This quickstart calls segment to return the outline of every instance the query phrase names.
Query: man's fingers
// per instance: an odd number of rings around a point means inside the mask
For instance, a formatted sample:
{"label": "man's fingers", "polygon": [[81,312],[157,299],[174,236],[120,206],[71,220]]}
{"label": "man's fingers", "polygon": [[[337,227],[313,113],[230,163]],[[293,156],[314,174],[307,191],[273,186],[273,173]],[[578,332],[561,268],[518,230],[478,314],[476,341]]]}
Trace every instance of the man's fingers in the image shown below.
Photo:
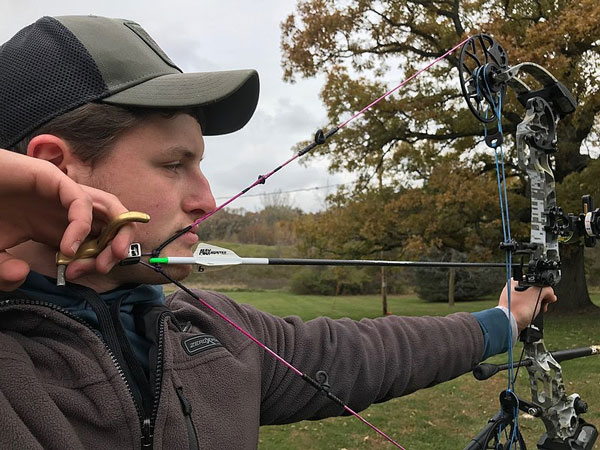
{"label": "man's fingers", "polygon": [[63,254],[67,256],[73,256],[77,251],[81,244],[89,234],[91,229],[91,221],[77,219],[70,222],[65,231],[61,240],[60,249]]}
{"label": "man's fingers", "polygon": [[93,201],[90,195],[83,190],[80,185],[68,178],[61,178],[59,185],[59,192],[61,204],[68,209],[68,219],[69,223],[65,231],[61,240],[60,247],[62,253],[68,256],[73,256],[81,243],[88,235],[91,229],[93,214]]}
{"label": "man's fingers", "polygon": [[65,274],[66,279],[72,281],[86,274],[94,272],[96,267],[96,258],[87,258],[85,259],[79,259],[75,260],[68,264]]}
{"label": "man's fingers", "polygon": [[72,280],[81,276],[95,271],[102,274],[106,274],[119,262],[127,257],[130,244],[132,243],[135,235],[135,224],[131,223],[121,227],[114,239],[94,258],[79,259],[75,260],[69,264],[66,273],[66,277]]}
{"label": "man's fingers", "polygon": [[114,254],[112,242],[97,256],[96,261],[96,271],[102,274],[107,274],[122,258],[118,257]]}
{"label": "man's fingers", "polygon": [[[68,203],[69,213],[69,224],[61,242],[61,250],[66,256],[71,256],[75,253],[78,246],[94,228],[99,232],[98,224],[103,222],[107,223],[115,217],[128,211],[115,195],[88,186],[78,185],[74,188],[65,182],[65,193],[61,200],[63,204]],[[123,259],[127,256],[129,246],[135,237],[135,227],[132,223],[122,227],[113,240],[111,254],[99,259],[96,264],[98,271],[106,274],[108,266],[113,266],[113,262]],[[92,219],[94,214],[98,220]],[[87,264],[83,270],[89,269]]]}
{"label": "man's fingers", "polygon": [[112,241],[111,246],[112,253],[116,259],[121,260],[125,259],[128,255],[129,248],[132,242],[134,242],[135,238],[136,229],[137,227],[135,223],[130,223],[121,227],[119,231]]}
{"label": "man's fingers", "polygon": [[15,258],[4,251],[0,251],[0,291],[12,291],[19,287],[24,281],[28,274],[30,269],[27,263],[21,260]]}
{"label": "man's fingers", "polygon": [[550,287],[545,287],[543,292],[542,295],[542,300],[546,303],[552,303],[557,301],[557,297],[554,292],[554,290]]}
{"label": "man's fingers", "polygon": [[81,187],[90,197],[93,203],[93,209],[96,215],[100,217],[104,221],[108,223],[115,217],[123,213],[128,211],[116,196],[110,193],[87,186],[81,185]]}

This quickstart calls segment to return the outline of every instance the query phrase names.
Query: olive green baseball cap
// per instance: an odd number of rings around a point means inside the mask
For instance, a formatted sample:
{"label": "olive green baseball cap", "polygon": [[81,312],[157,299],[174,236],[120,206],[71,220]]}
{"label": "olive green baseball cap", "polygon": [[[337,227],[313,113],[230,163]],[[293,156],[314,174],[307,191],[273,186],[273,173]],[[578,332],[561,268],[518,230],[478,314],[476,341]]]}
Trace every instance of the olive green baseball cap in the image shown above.
{"label": "olive green baseball cap", "polygon": [[237,131],[247,123],[255,111],[259,94],[259,79],[256,70],[247,70],[183,73],[139,24],[130,20],[108,18],[95,16],[63,16],[59,17],[44,17],[20,31],[0,48],[0,148],[10,147],[41,125],[58,116],[87,103],[96,102],[128,107],[183,109],[194,111],[201,120],[203,135],[219,135]]}

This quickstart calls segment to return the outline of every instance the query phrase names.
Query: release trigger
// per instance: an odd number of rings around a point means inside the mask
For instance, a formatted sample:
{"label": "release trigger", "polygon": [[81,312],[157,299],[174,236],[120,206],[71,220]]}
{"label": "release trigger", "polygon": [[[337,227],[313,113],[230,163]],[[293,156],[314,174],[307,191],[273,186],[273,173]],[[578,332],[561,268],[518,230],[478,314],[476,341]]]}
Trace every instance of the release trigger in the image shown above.
{"label": "release trigger", "polygon": [[109,243],[116,235],[122,226],[132,222],[147,223],[150,219],[150,215],[140,212],[130,211],[119,215],[109,222],[98,237],[87,240],[83,242],[74,256],[70,257],[66,256],[59,251],[56,255],[57,275],[57,286],[65,286],[65,279],[64,275],[66,270],[66,266],[71,262],[78,259],[90,258],[98,255]]}

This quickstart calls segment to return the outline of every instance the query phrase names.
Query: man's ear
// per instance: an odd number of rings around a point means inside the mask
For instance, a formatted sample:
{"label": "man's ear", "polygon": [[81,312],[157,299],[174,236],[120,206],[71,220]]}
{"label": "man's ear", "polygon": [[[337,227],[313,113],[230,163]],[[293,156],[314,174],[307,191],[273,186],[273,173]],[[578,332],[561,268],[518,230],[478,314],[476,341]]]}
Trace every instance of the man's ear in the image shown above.
{"label": "man's ear", "polygon": [[56,166],[71,178],[77,180],[78,176],[86,167],[81,160],[74,155],[70,146],[66,141],[54,135],[48,134],[42,134],[32,138],[27,148],[27,155],[36,158],[48,161]]}

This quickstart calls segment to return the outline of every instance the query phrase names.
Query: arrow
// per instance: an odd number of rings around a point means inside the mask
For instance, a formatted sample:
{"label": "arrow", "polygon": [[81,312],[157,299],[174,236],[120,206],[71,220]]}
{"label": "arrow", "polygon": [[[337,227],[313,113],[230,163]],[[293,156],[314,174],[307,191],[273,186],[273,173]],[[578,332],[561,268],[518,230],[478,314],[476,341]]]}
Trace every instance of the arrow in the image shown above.
{"label": "arrow", "polygon": [[441,267],[470,268],[485,267],[506,268],[506,263],[447,262],[425,261],[397,261],[375,260],[347,260],[325,259],[287,258],[258,258],[240,257],[232,250],[204,243],[200,243],[196,249],[192,257],[158,257],[149,259],[149,264],[192,264],[200,266],[200,271],[215,270],[238,265],[302,265],[325,266],[365,266],[388,267]]}

